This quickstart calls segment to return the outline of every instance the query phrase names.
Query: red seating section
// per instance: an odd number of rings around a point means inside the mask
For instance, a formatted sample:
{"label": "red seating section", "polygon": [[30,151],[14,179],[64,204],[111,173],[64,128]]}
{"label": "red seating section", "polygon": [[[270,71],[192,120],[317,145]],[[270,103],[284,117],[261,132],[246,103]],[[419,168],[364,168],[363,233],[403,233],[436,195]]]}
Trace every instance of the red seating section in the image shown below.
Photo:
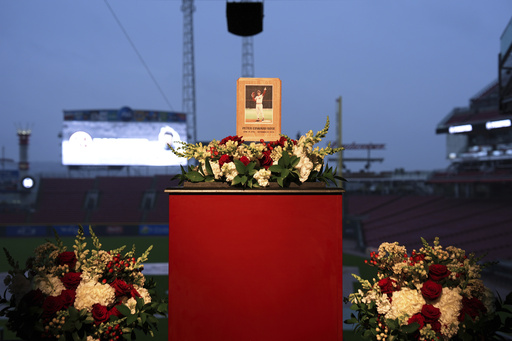
{"label": "red seating section", "polygon": [[512,250],[509,246],[512,242],[512,199],[461,199],[438,196],[419,196],[409,195],[400,197],[395,195],[384,196],[358,195],[345,194],[344,199],[345,215],[360,220],[367,246],[376,248],[383,242],[398,242],[409,250],[421,248],[421,237],[425,238],[431,244],[436,236],[440,238],[441,245],[445,246],[452,245],[473,252],[478,255],[487,254],[485,260],[512,259]]}

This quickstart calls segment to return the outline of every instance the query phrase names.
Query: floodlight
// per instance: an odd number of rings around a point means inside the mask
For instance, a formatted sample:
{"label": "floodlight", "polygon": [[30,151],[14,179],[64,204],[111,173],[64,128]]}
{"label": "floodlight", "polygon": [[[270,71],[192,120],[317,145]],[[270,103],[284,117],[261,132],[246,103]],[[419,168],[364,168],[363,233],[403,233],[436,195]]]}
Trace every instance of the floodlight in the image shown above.
{"label": "floodlight", "polygon": [[512,121],[509,119],[503,119],[505,120],[490,121],[486,122],[486,129],[489,130],[499,128],[509,127],[512,125]]}
{"label": "floodlight", "polygon": [[467,124],[465,125],[453,126],[449,127],[448,132],[451,134],[459,133],[468,132],[472,131],[472,126],[471,124]]}
{"label": "floodlight", "polygon": [[227,2],[226,12],[228,27],[228,31],[233,34],[240,36],[252,36],[260,33],[263,29],[263,2]]}
{"label": "floodlight", "polygon": [[24,189],[28,189],[28,190],[32,189],[35,185],[35,181],[33,177],[29,176],[28,176],[21,178],[21,184]]}

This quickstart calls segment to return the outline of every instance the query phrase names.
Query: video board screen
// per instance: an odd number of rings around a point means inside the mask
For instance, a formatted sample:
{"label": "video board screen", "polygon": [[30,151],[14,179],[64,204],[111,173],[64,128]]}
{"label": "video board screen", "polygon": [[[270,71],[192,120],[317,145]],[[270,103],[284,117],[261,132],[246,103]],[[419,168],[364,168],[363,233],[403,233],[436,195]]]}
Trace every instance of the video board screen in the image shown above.
{"label": "video board screen", "polygon": [[62,133],[62,164],[70,166],[165,166],[186,165],[186,158],[179,158],[170,151],[168,144],[175,146],[178,141],[186,142],[186,115],[181,113],[156,111],[131,110],[128,106],[117,110],[86,110],[64,111],[64,119]]}

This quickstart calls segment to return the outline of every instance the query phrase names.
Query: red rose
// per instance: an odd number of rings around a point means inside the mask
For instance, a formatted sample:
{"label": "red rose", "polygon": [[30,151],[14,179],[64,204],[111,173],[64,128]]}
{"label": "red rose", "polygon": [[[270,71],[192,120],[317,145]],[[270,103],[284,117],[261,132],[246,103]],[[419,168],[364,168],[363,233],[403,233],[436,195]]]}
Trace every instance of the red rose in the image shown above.
{"label": "red rose", "polygon": [[286,138],[283,136],[281,136],[280,139],[272,143],[271,144],[272,148],[273,147],[279,146],[284,147],[285,143],[287,142],[287,138]]}
{"label": "red rose", "polygon": [[138,292],[133,286],[134,285],[131,285],[130,296],[133,297],[140,297],[138,298],[142,297]]}
{"label": "red rose", "polygon": [[64,309],[66,309],[71,306],[72,306],[75,300],[76,293],[75,290],[63,290],[59,296],[61,299],[63,306]]}
{"label": "red rose", "polygon": [[392,294],[393,291],[395,291],[394,284],[396,282],[388,277],[387,277],[380,280],[379,279],[378,286],[379,286],[382,293],[387,294]]}
{"label": "red rose", "polygon": [[117,297],[126,296],[130,296],[130,292],[133,287],[133,286],[128,284],[124,281],[119,279],[116,279],[109,285],[115,289],[115,296]]}
{"label": "red rose", "polygon": [[81,273],[69,272],[68,271],[61,279],[61,281],[66,288],[75,290],[78,286],[80,284],[81,278]]}
{"label": "red rose", "polygon": [[434,300],[438,298],[441,295],[442,291],[442,285],[438,283],[431,280],[427,280],[423,285],[421,289],[421,292],[424,298],[430,300]]}
{"label": "red rose", "polygon": [[60,265],[68,265],[71,270],[75,269],[76,262],[77,260],[74,252],[68,251],[60,253],[57,257],[57,263]]}
{"label": "red rose", "polygon": [[230,156],[226,154],[224,154],[224,156],[223,154],[219,160],[219,165],[221,168],[224,163],[228,163],[233,161],[231,156]]}
{"label": "red rose", "polygon": [[64,308],[64,303],[61,296],[48,296],[43,303],[42,308],[43,306],[43,312],[42,317],[45,318],[49,318],[53,316],[58,311]]}
{"label": "red rose", "polygon": [[487,310],[482,301],[474,297],[470,299],[464,296],[462,299],[462,308],[461,312],[459,316],[459,320],[462,321],[464,320],[466,314],[470,316],[473,320],[478,316],[487,312]]}
{"label": "red rose", "polygon": [[421,313],[424,317],[426,323],[431,323],[438,320],[441,314],[440,309],[437,308],[432,305],[428,304],[424,304],[422,308]]}
{"label": "red rose", "polygon": [[244,142],[242,139],[243,138],[236,135],[235,136],[231,136],[225,137],[225,138],[221,140],[219,144],[222,145],[226,144],[229,141],[239,142],[237,143],[240,144]]}
{"label": "red rose", "polygon": [[420,329],[422,329],[423,328],[425,324],[425,320],[424,316],[420,313],[418,313],[409,318],[408,323],[408,324],[412,324],[412,323],[416,322],[420,325],[419,328]]}
{"label": "red rose", "polygon": [[238,160],[241,162],[246,166],[251,162],[249,158],[245,156],[243,156]]}
{"label": "red rose", "polygon": [[435,332],[440,333],[441,329],[441,323],[438,321],[432,321],[434,322],[430,322],[431,327]]}
{"label": "red rose", "polygon": [[262,158],[259,159],[260,165],[267,169],[271,166],[272,166],[273,162],[272,158],[270,157],[271,151],[269,150],[265,151],[264,150]]}
{"label": "red rose", "polygon": [[437,264],[433,264],[429,266],[429,278],[435,281],[440,281],[445,278],[449,276],[451,273],[447,268],[445,265]]}
{"label": "red rose", "polygon": [[110,316],[106,307],[102,305],[98,304],[94,304],[93,307],[92,312],[92,316],[95,320],[95,324],[98,325],[101,323],[108,321],[108,320]]}

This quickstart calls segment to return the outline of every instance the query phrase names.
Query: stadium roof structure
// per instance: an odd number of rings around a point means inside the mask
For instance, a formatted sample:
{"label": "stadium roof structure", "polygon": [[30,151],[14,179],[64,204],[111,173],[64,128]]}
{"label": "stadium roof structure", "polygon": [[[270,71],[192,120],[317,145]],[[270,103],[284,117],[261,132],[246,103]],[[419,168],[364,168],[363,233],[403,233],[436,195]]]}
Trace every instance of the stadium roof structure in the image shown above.
{"label": "stadium roof structure", "polygon": [[500,48],[498,68],[500,103],[500,112],[508,114],[512,113],[512,17],[500,38]]}
{"label": "stadium roof structure", "polygon": [[442,134],[449,133],[451,127],[454,127],[466,125],[471,125],[472,131],[485,131],[487,122],[501,121],[508,119],[512,119],[512,114],[504,115],[499,108],[499,85],[498,81],[493,81],[470,99],[470,105],[467,107],[458,107],[453,109],[436,127],[436,134]]}

